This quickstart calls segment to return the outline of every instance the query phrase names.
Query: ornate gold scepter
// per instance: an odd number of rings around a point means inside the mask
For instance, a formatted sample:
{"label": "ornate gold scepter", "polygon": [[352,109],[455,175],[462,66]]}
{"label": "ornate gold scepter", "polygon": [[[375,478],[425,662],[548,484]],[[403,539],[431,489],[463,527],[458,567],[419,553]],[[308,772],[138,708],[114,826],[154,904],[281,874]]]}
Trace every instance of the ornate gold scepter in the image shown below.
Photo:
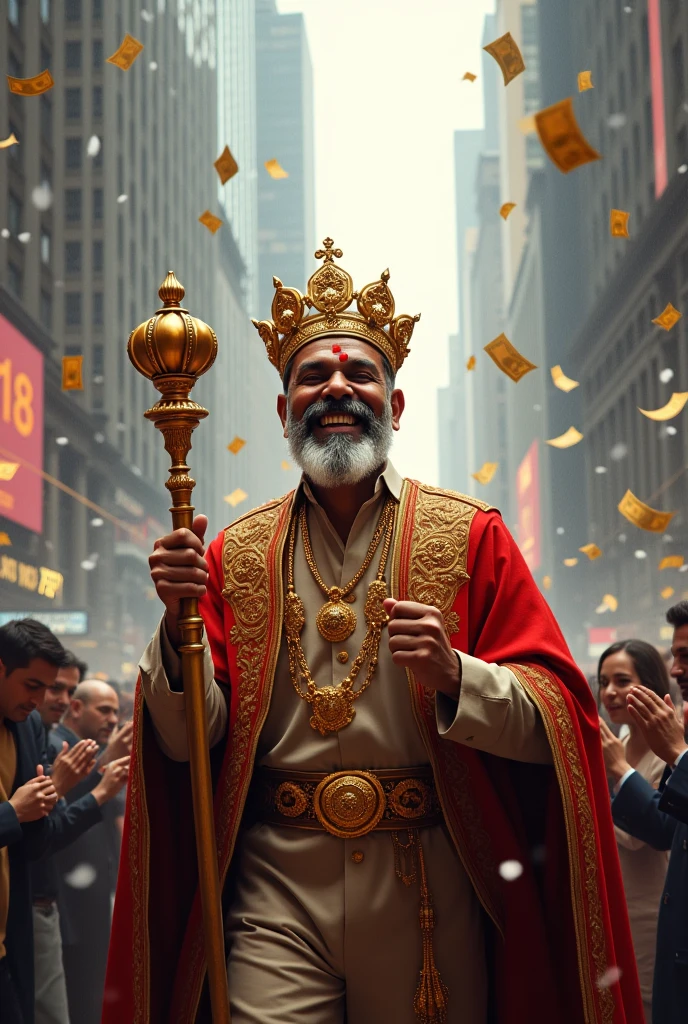
{"label": "ornate gold scepter", "polygon": [[[180,304],[186,292],[171,270],[157,293],[164,304],[156,314],[132,331],[128,344],[128,355],[135,368],[153,383],[162,396],[144,415],[160,430],[172,462],[166,484],[172,496],[173,529],[192,528],[194,508],[189,502],[195,482],[190,476],[186,458],[191,448],[191,434],[208,411],[188,397],[197,379],[211,367],[217,355],[217,338],[211,327],[189,314]],[[182,642],[179,648],[184,690],[199,881],[213,1024],[229,1024],[230,1020],[220,890],[215,833],[203,670],[203,623],[196,598],[183,598],[179,623]]]}

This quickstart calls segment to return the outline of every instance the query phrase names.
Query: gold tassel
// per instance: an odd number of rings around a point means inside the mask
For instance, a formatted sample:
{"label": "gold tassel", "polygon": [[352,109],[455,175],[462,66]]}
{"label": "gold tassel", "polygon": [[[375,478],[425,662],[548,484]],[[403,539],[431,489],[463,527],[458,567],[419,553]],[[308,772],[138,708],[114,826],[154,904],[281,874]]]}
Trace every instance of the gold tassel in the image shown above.
{"label": "gold tassel", "polygon": [[418,986],[414,999],[414,1010],[420,1024],[445,1024],[447,1017],[447,1011],[449,991],[442,981],[435,964],[433,942],[434,918],[433,900],[428,888],[422,847],[418,833],[414,831],[420,879],[421,900],[420,909],[420,921],[423,943],[423,963]]}

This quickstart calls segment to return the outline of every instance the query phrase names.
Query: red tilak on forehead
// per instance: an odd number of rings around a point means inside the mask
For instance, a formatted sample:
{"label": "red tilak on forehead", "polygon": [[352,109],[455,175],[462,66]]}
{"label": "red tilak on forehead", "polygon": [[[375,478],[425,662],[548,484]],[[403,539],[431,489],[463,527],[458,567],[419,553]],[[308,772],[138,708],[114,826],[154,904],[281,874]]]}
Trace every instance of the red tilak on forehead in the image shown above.
{"label": "red tilak on forehead", "polygon": [[349,357],[347,353],[343,352],[339,354],[339,359],[342,363],[343,362],[347,361]]}
{"label": "red tilak on forehead", "polygon": [[333,344],[332,347],[332,352],[336,354],[337,353],[341,352],[341,346],[338,344]]}

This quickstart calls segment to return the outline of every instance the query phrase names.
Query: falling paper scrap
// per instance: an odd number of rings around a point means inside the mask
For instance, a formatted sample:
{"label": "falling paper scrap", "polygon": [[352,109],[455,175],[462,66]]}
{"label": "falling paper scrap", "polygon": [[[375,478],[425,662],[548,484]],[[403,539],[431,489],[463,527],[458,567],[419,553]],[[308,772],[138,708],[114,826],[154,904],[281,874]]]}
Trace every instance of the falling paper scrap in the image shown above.
{"label": "falling paper scrap", "polygon": [[658,570],[661,571],[668,568],[681,568],[684,564],[684,556],[680,555],[671,555],[663,557],[659,563]]}
{"label": "falling paper scrap", "polygon": [[481,468],[476,472],[471,474],[472,478],[481,484],[485,485],[491,482],[499,465],[497,462],[485,462]]}
{"label": "falling paper scrap", "polygon": [[610,966],[597,980],[597,987],[601,990],[609,988],[620,980],[623,971],[617,966]]}
{"label": "falling paper scrap", "polygon": [[475,369],[476,363],[476,359],[475,355],[471,355],[468,360],[466,364],[466,370],[471,371]]}
{"label": "falling paper scrap", "polygon": [[91,158],[97,157],[101,149],[101,141],[98,135],[93,135],[89,138],[86,149],[87,156]]}
{"label": "falling paper scrap", "polygon": [[673,393],[669,401],[662,407],[655,410],[645,410],[639,407],[639,411],[645,416],[656,421],[665,421],[673,418],[680,413],[688,401],[688,392],[683,393]]}
{"label": "falling paper scrap", "polygon": [[579,552],[586,554],[588,558],[592,561],[602,556],[602,551],[596,544],[591,542],[579,548]]}
{"label": "falling paper scrap", "polygon": [[551,589],[552,584],[552,580],[550,576],[547,575],[543,577],[542,584],[544,589],[547,590]]}
{"label": "falling paper scrap", "polygon": [[243,501],[248,497],[247,493],[240,488],[237,488],[230,494],[224,497],[224,500],[229,504],[234,507]]}
{"label": "falling paper scrap", "polygon": [[499,864],[499,875],[506,881],[514,881],[522,875],[523,871],[523,866],[521,862],[517,860],[505,860]]}
{"label": "falling paper scrap", "polygon": [[53,193],[50,186],[46,181],[32,189],[31,197],[32,203],[36,209],[43,212],[49,209],[53,203]]}
{"label": "falling paper scrap", "polygon": [[557,365],[551,368],[551,375],[554,385],[560,390],[564,392],[569,392],[579,386],[579,382],[572,379],[565,375],[560,365]]}
{"label": "falling paper scrap", "polygon": [[214,163],[214,166],[220,178],[221,184],[225,184],[229,180],[238,173],[238,165],[231,152],[227,144],[223,151]]}
{"label": "falling paper scrap", "polygon": [[282,460],[281,464],[281,468],[286,471],[290,470],[292,469],[292,465],[286,460]]}
{"label": "falling paper scrap", "polygon": [[106,61],[116,66],[125,71],[129,70],[137,57],[144,48],[143,44],[128,33],[126,33],[122,42],[118,48]]}
{"label": "falling paper scrap", "polygon": [[505,86],[525,70],[525,64],[518,46],[509,32],[482,48],[491,55],[499,65],[502,71]]}
{"label": "falling paper scrap", "polygon": [[82,375],[82,370],[83,356],[65,356],[62,360],[62,390],[83,390]]}
{"label": "falling paper scrap", "polygon": [[15,94],[25,96],[36,96],[44,93],[53,87],[54,81],[49,70],[47,69],[37,75],[27,79],[21,79],[6,75],[10,92]]}
{"label": "falling paper scrap", "polygon": [[212,234],[215,234],[222,224],[222,220],[214,215],[207,209],[198,219]]}
{"label": "falling paper scrap", "polygon": [[673,587],[668,586],[661,589],[660,596],[665,600],[673,596],[675,592]]}
{"label": "falling paper scrap", "polygon": [[602,604],[606,606],[610,611],[615,612],[618,608],[618,599],[613,595],[609,594],[605,594],[602,600]]}
{"label": "falling paper scrap", "polygon": [[271,178],[276,179],[283,179],[289,177],[288,172],[282,168],[277,159],[270,159],[265,162],[264,166]]}
{"label": "falling paper scrap", "polygon": [[18,144],[18,141],[14,133],[12,133],[5,139],[0,141],[0,149],[4,149],[12,146]]}
{"label": "falling paper scrap", "polygon": [[579,93],[594,88],[592,81],[592,72],[588,70],[586,71],[582,71],[578,73],[578,85]]}
{"label": "falling paper scrap", "polygon": [[578,557],[570,557],[572,558],[567,558],[563,560],[563,564],[568,567],[572,567],[578,564]]}
{"label": "falling paper scrap", "polygon": [[546,441],[547,444],[553,447],[561,449],[569,448],[577,444],[582,440],[584,435],[571,425],[565,433],[554,438]]}
{"label": "falling paper scrap", "polygon": [[600,155],[586,140],[576,120],[571,97],[535,113],[536,127],[542,144],[549,157],[561,171],[565,174],[587,163],[600,159]]}
{"label": "falling paper scrap", "polygon": [[676,512],[663,512],[652,508],[636,497],[629,488],[618,505],[618,509],[625,518],[634,525],[649,532],[663,533],[666,529]]}
{"label": "falling paper scrap", "polygon": [[661,383],[667,384],[673,379],[674,375],[674,370],[668,367],[661,370],[658,376]]}
{"label": "falling paper scrap", "polygon": [[526,374],[537,367],[519,353],[503,332],[496,338],[485,346],[484,350],[501,370],[509,376],[513,381],[518,382]]}
{"label": "falling paper scrap", "polygon": [[517,204],[512,202],[505,202],[500,208],[500,215],[505,221],[511,212]]}
{"label": "falling paper scrap", "polygon": [[0,534],[0,546],[12,546],[12,542],[9,536],[6,532],[2,531]]}
{"label": "falling paper scrap", "polygon": [[473,73],[469,71],[468,71],[464,73],[462,80],[467,80],[471,82],[475,81],[477,76]]}
{"label": "falling paper scrap", "polygon": [[682,316],[682,314],[669,302],[660,315],[651,321],[665,330],[669,332]]}
{"label": "falling paper scrap", "polygon": [[19,467],[19,463],[9,462],[0,462],[0,481],[11,481],[16,474]]}
{"label": "falling paper scrap", "polygon": [[71,887],[77,889],[85,889],[90,887],[95,881],[97,876],[97,872],[94,866],[88,863],[80,863],[63,876],[65,882]]}
{"label": "falling paper scrap", "polygon": [[611,209],[610,214],[610,232],[613,237],[619,237],[628,238],[630,237],[628,229],[629,212],[616,209]]}
{"label": "falling paper scrap", "polygon": [[227,446],[228,450],[235,455],[245,446],[246,442],[245,440],[238,436],[235,436],[231,442]]}

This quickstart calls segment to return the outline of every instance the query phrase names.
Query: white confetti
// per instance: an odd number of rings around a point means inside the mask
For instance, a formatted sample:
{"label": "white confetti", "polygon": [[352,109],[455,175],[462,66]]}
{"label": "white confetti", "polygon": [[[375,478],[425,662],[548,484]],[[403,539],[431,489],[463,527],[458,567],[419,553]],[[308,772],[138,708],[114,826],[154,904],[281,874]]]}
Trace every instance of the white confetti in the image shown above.
{"label": "white confetti", "polygon": [[135,475],[140,476],[142,475],[142,471],[138,466],[134,465],[133,465],[129,468],[131,468],[131,472]]}
{"label": "white confetti", "polygon": [[627,539],[627,535],[624,533],[622,533],[618,535],[618,539],[620,543],[625,543]]}
{"label": "white confetti", "polygon": [[94,435],[94,439],[97,443],[101,444],[104,443],[106,439],[104,434],[101,432],[96,432]]}
{"label": "white confetti", "polygon": [[622,970],[617,966],[610,966],[597,980],[597,987],[602,990],[610,987],[614,984],[618,982],[622,975]]}
{"label": "white confetti", "polygon": [[141,18],[147,23],[151,23],[154,19],[154,14],[144,9],[141,12]]}
{"label": "white confetti", "polygon": [[659,378],[660,382],[664,383],[668,383],[673,379],[674,375],[674,370],[670,368],[666,368],[659,372]]}
{"label": "white confetti", "polygon": [[684,163],[678,167],[677,172],[680,174],[685,174],[688,170],[688,164]]}
{"label": "white confetti", "polygon": [[671,425],[667,425],[665,428],[665,431],[668,436],[675,436],[677,433],[677,428]]}
{"label": "white confetti", "polygon": [[19,241],[23,244],[28,244],[31,239],[31,233],[27,231],[22,232],[17,236]]}
{"label": "white confetti", "polygon": [[499,873],[502,878],[507,881],[513,881],[520,877],[523,872],[523,866],[518,860],[506,860],[499,865]]}
{"label": "white confetti", "polygon": [[80,567],[86,571],[91,571],[96,567],[96,563],[91,558],[87,558],[80,562]]}
{"label": "white confetti", "polygon": [[152,71],[156,71],[158,68],[158,63],[155,61],[151,61],[149,64],[149,69]]}
{"label": "white confetti", "polygon": [[688,563],[686,563],[679,568],[679,572],[684,572],[688,571]]}
{"label": "white confetti", "polygon": [[127,201],[129,195],[125,194],[120,194],[117,198],[117,202],[118,204],[122,204]]}
{"label": "white confetti", "polygon": [[540,404],[536,404],[533,406],[533,410],[537,412],[538,412],[542,411],[542,407]]}
{"label": "white confetti", "polygon": [[626,125],[627,117],[625,113],[620,112],[610,115],[607,121],[608,127],[613,130],[622,128]]}
{"label": "white confetti", "polygon": [[99,527],[103,526],[104,522],[103,517],[95,517],[90,520],[90,525],[94,527]]}
{"label": "white confetti", "polygon": [[565,534],[565,528],[561,526],[556,528],[556,534],[560,536]]}
{"label": "white confetti", "polygon": [[607,604],[605,603],[601,603],[601,604],[597,606],[596,611],[597,614],[603,614],[606,612],[610,610]]}
{"label": "white confetti", "polygon": [[92,135],[88,141],[86,149],[87,155],[92,158],[97,157],[101,149],[101,139],[96,135]]}
{"label": "white confetti", "polygon": [[610,458],[615,461],[619,461],[627,455],[628,451],[628,446],[623,442],[619,442],[614,445],[610,451]]}
{"label": "white confetti", "polygon": [[595,467],[595,473],[599,475],[606,474],[608,470],[607,471],[607,467],[600,465],[599,465]]}
{"label": "white confetti", "polygon": [[96,868],[92,865],[87,863],[83,863],[76,866],[64,876],[65,882],[73,888],[78,889],[85,889],[90,887],[94,882],[97,876]]}
{"label": "white confetti", "polygon": [[0,236],[5,239],[8,239],[10,236],[10,232],[8,228],[3,228],[0,232]]}
{"label": "white confetti", "polygon": [[647,552],[643,550],[636,550],[634,553],[635,558],[639,560],[643,560],[647,558]]}
{"label": "white confetti", "polygon": [[40,185],[35,187],[32,191],[31,196],[34,207],[40,211],[46,211],[52,206],[53,200],[53,193],[48,183],[45,182]]}
{"label": "white confetti", "polygon": [[69,442],[68,437],[64,436],[59,436],[55,438],[55,443],[60,446],[66,446]]}

